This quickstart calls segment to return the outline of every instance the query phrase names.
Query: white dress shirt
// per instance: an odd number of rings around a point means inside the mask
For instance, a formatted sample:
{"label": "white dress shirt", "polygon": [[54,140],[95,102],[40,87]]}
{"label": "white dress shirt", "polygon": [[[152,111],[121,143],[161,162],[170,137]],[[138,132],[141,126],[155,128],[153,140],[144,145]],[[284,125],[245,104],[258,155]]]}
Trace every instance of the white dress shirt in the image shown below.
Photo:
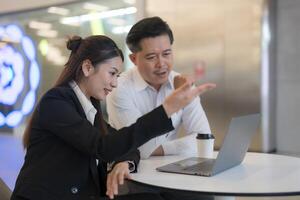
{"label": "white dress shirt", "polygon": [[[122,73],[118,81],[118,86],[107,98],[107,111],[109,115],[109,124],[117,129],[133,124],[138,118],[154,109],[162,104],[165,98],[174,91],[174,77],[179,74],[173,71],[172,70],[167,81],[158,91],[146,82],[139,73],[136,67]],[[190,104],[171,116],[172,122],[175,129],[167,134],[154,138],[139,148],[142,159],[148,158],[156,148],[162,145],[165,155],[178,154],[190,155],[196,153],[197,149],[196,140],[196,133],[211,133],[208,121],[200,102],[200,98],[196,97]],[[182,124],[188,136],[178,139],[178,131],[181,124]]]}
{"label": "white dress shirt", "polygon": [[90,99],[87,98],[81,90],[75,81],[71,81],[70,84],[71,87],[75,93],[84,111],[88,121],[93,125],[94,125],[94,121],[97,111],[93,105],[92,104],[90,100]]}

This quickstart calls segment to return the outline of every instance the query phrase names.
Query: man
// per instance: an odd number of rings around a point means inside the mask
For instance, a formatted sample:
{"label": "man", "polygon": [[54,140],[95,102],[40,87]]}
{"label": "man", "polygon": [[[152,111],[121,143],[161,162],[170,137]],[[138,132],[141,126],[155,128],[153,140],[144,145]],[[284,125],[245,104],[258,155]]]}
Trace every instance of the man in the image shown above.
{"label": "man", "polygon": [[[109,114],[109,123],[114,127],[118,129],[133,123],[141,116],[159,106],[164,100],[174,89],[174,77],[179,74],[173,71],[173,56],[172,45],[174,40],[172,31],[166,22],[158,17],[152,17],[143,19],[135,24],[130,30],[126,39],[127,44],[132,53],[129,57],[136,67],[124,72],[119,79],[119,87],[110,94],[107,99],[107,110]],[[172,122],[175,129],[166,135],[155,138],[151,140],[139,148],[142,160],[152,155],[192,154],[196,152],[196,146],[195,133],[211,133],[208,121],[199,99],[197,98],[184,108],[172,116]],[[178,139],[178,132],[181,123],[189,136]]]}

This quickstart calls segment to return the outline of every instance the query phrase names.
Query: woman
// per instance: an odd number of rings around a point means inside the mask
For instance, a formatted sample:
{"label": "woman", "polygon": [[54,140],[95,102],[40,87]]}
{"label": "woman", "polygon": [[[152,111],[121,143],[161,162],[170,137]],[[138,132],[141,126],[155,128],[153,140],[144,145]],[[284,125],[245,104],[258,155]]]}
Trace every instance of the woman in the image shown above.
{"label": "woman", "polygon": [[[68,41],[67,48],[72,51],[68,61],[55,86],[44,95],[37,106],[25,131],[23,142],[27,150],[24,164],[17,179],[11,200],[17,200],[24,199],[35,200],[96,199],[104,199],[106,194],[113,198],[117,191],[109,189],[106,192],[107,163],[117,160],[127,160],[128,157],[132,158],[137,157],[135,149],[150,139],[173,129],[170,116],[188,103],[196,96],[212,88],[215,84],[205,84],[191,89],[192,82],[187,82],[168,97],[162,105],[137,120],[135,124],[119,130],[115,130],[105,123],[101,115],[100,103],[113,88],[117,87],[117,81],[124,58],[122,52],[111,39],[105,36],[91,36],[84,39],[76,36]],[[160,197],[153,194],[141,194],[126,196],[118,196],[117,199],[159,199]]]}

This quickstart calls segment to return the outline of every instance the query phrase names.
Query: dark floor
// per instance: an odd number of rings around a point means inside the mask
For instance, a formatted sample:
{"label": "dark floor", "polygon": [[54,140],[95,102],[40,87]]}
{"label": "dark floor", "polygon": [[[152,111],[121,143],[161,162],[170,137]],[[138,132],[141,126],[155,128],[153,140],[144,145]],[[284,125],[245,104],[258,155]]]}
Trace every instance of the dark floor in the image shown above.
{"label": "dark floor", "polygon": [[17,175],[23,163],[24,159],[24,151],[22,147],[22,143],[20,138],[12,137],[11,135],[5,134],[0,134],[0,176],[8,186],[12,189],[14,186]]}

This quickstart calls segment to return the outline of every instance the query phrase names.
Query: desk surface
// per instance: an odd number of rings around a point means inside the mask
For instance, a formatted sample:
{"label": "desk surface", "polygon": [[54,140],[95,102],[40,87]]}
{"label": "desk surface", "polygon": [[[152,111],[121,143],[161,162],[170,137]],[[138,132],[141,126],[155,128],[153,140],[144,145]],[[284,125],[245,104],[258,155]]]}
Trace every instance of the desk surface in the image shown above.
{"label": "desk surface", "polygon": [[247,153],[247,154],[242,164],[211,177],[206,177],[159,172],[155,170],[157,167],[186,158],[181,156],[175,156],[153,157],[147,160],[141,160],[138,173],[132,175],[132,181],[142,184],[163,188],[217,195],[232,196],[279,196],[300,195],[300,158],[280,155],[259,153]]}

